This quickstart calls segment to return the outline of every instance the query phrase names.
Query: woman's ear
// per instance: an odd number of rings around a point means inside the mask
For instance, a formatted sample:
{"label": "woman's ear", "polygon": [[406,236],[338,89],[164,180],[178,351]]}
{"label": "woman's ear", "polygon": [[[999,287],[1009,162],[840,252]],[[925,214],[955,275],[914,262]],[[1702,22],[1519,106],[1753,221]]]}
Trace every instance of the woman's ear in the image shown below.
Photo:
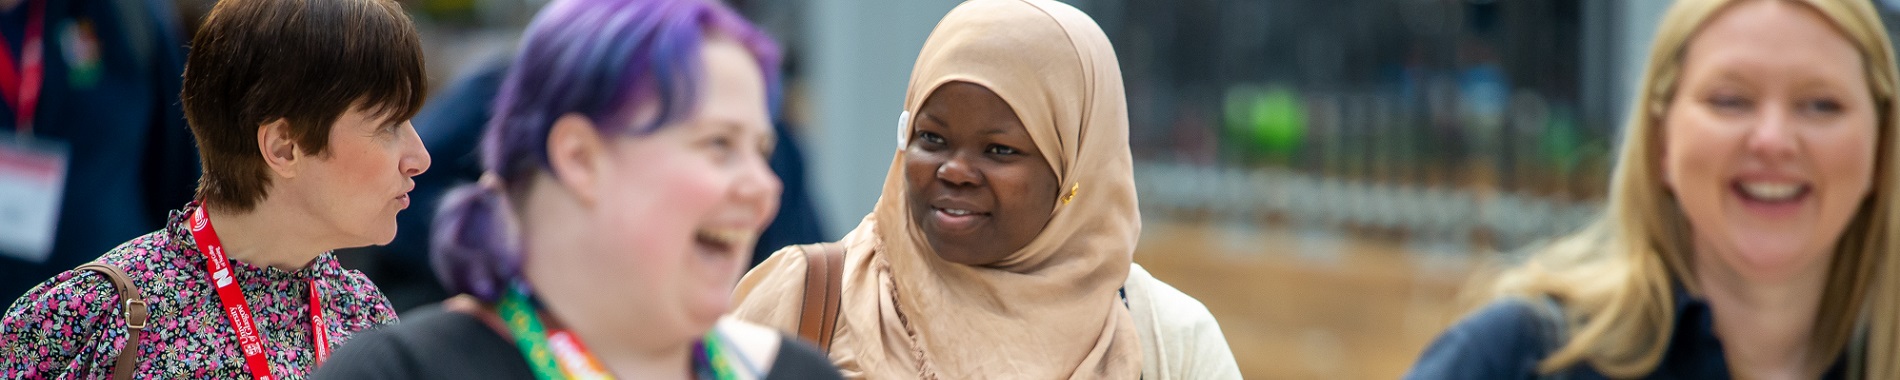
{"label": "woman's ear", "polygon": [[279,118],[261,125],[257,130],[257,145],[266,165],[270,171],[283,178],[295,178],[300,168],[300,162],[305,161],[303,152],[297,145],[286,119]]}
{"label": "woman's ear", "polygon": [[1668,100],[1652,102],[1648,108],[1650,124],[1650,159],[1654,161],[1653,172],[1660,184],[1668,191],[1673,192],[1675,187],[1673,171],[1669,164],[1669,143],[1668,114],[1670,110]]}
{"label": "woman's ear", "polygon": [[556,120],[549,133],[547,143],[548,158],[554,180],[560,184],[584,204],[593,204],[598,198],[596,187],[606,161],[605,142],[593,123],[587,117],[577,114],[567,114]]}

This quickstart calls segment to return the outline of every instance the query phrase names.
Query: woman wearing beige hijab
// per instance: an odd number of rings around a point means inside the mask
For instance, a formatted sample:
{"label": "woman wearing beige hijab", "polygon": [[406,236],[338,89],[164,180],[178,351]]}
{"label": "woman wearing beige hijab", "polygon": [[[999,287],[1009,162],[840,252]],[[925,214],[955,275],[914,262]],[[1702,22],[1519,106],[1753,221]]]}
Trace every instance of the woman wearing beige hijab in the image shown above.
{"label": "woman wearing beige hijab", "polygon": [[[850,378],[986,378],[1239,378],[1237,368],[1214,319],[1199,302],[1156,280],[1131,263],[1140,225],[1128,143],[1128,124],[1119,67],[1107,38],[1088,16],[1069,6],[1047,0],[972,0],[948,13],[926,42],[913,71],[900,128],[900,144],[873,213],[843,239],[842,290],[829,355]],[[736,317],[793,332],[800,326],[808,265],[806,251],[788,247],[747,274],[736,290]]]}

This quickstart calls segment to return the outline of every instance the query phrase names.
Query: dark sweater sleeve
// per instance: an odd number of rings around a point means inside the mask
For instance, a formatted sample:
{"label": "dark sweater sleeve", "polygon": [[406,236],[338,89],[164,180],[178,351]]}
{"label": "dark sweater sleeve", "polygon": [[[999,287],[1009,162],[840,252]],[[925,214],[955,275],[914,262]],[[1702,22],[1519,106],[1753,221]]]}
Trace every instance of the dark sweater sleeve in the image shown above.
{"label": "dark sweater sleeve", "polygon": [[403,322],[386,326],[351,339],[335,352],[317,371],[311,379],[534,379],[526,361],[511,343],[473,316],[444,310],[437,306],[424,306],[406,316]]}
{"label": "dark sweater sleeve", "polygon": [[827,380],[832,379],[843,380],[842,376],[839,371],[830,361],[824,353],[802,340],[787,336],[782,339],[780,349],[769,373],[765,376],[765,380],[783,380],[804,379]]}
{"label": "dark sweater sleeve", "polygon": [[310,379],[363,379],[367,380],[382,379],[412,379],[421,377],[415,376],[417,368],[413,366],[415,359],[398,338],[392,328],[385,327],[362,333],[348,341],[317,369]]}
{"label": "dark sweater sleeve", "polygon": [[1527,301],[1516,299],[1508,299],[1495,302],[1468,316],[1441,334],[1424,352],[1404,379],[1410,380],[1449,379],[1522,379],[1535,378],[1537,365],[1551,350],[1552,323]]}

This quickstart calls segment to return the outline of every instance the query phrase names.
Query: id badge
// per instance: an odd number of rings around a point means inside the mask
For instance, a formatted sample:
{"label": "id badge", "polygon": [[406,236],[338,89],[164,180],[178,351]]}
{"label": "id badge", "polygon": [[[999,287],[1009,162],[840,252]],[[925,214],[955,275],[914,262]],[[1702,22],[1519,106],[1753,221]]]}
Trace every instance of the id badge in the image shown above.
{"label": "id badge", "polygon": [[62,142],[8,134],[0,139],[0,256],[36,263],[43,263],[51,255],[70,156],[69,146]]}

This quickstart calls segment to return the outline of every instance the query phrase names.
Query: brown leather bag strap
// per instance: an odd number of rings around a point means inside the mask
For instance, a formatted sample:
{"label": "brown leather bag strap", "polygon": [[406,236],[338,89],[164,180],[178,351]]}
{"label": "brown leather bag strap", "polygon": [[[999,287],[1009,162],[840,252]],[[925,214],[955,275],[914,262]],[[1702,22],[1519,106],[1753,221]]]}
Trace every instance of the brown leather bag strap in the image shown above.
{"label": "brown leather bag strap", "polygon": [[121,269],[113,265],[100,262],[94,262],[79,266],[77,270],[92,270],[105,275],[119,292],[127,328],[127,337],[114,365],[112,379],[117,380],[130,380],[137,369],[139,352],[139,343],[143,330],[150,315],[148,306],[143,297],[142,292]]}
{"label": "brown leather bag strap", "polygon": [[840,304],[845,251],[844,246],[839,243],[816,243],[797,246],[805,255],[807,264],[804,299],[802,306],[799,336],[817,345],[820,350],[828,354],[835,329]]}

